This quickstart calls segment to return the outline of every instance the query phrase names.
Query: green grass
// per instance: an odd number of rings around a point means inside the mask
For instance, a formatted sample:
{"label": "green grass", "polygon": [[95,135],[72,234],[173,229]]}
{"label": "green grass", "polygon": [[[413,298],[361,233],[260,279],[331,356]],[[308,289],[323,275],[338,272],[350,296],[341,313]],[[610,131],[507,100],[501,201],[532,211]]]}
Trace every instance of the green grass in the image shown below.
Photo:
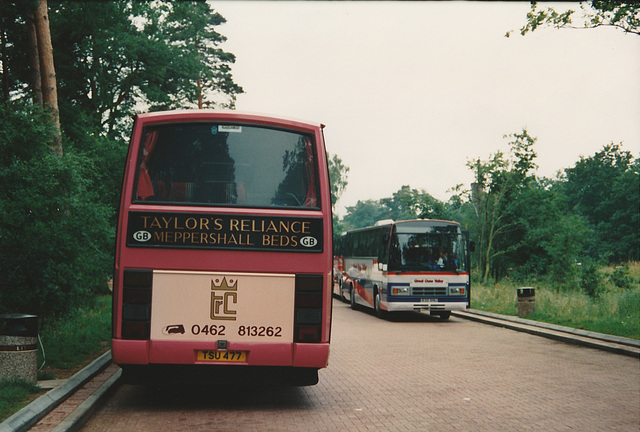
{"label": "green grass", "polygon": [[40,336],[44,347],[44,358],[41,350],[39,353],[39,365],[44,360],[47,368],[68,369],[73,368],[87,359],[87,357],[99,352],[105,347],[111,336],[111,296],[101,296],[96,299],[96,303],[91,308],[78,310],[73,314],[53,322],[45,323],[40,332]]}
{"label": "green grass", "polygon": [[12,380],[4,380],[0,381],[0,421],[4,420],[19,410],[27,404],[32,396],[40,391],[40,387],[21,379],[14,379]]}
{"label": "green grass", "polygon": [[[81,309],[72,314],[43,324],[39,332],[44,350],[39,349],[38,356],[38,365],[45,367],[38,373],[39,379],[56,379],[56,370],[63,369],[73,369],[88,363],[99,353],[106,349],[111,336],[111,296],[100,296],[91,308]],[[37,385],[29,383],[23,380],[3,380],[0,384],[0,423],[26,405],[41,390]]]}
{"label": "green grass", "polygon": [[[525,318],[543,322],[636,339],[640,339],[640,263],[631,263],[626,270],[627,280],[623,287],[616,286],[614,274],[620,275],[621,269],[607,268],[598,269],[602,279],[598,291],[598,296],[594,298],[581,291],[575,290],[558,290],[544,283],[533,282],[526,285],[535,287],[536,312]],[[517,315],[517,302],[516,289],[525,285],[507,280],[496,283],[482,284],[476,283],[472,290],[472,308],[507,315]]]}

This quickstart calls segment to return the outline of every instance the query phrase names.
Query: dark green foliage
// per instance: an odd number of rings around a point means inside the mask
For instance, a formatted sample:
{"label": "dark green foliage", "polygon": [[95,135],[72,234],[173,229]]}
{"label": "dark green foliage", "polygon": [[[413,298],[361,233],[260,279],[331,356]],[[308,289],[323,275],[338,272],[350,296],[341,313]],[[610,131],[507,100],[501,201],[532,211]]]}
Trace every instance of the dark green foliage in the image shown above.
{"label": "dark green foliage", "polygon": [[446,205],[423,190],[414,189],[406,185],[394,193],[392,197],[375,200],[358,201],[355,206],[347,207],[347,214],[344,218],[341,227],[344,231],[373,225],[378,221],[386,219],[400,220],[417,219],[449,219],[450,213]]}
{"label": "dark green foliage", "polygon": [[[129,129],[130,116],[139,109],[152,110],[197,107],[201,100],[203,107],[234,107],[236,95],[244,91],[234,81],[230,70],[236,56],[219,48],[226,38],[214,30],[226,20],[205,1],[172,2],[168,1],[142,2],[128,0],[100,2],[74,2],[48,0],[62,130],[72,142],[88,133],[123,138]],[[27,39],[27,18],[35,1],[3,2],[0,6],[0,26],[5,34],[6,41],[0,49],[7,61],[3,71],[8,71],[6,99],[30,98],[32,94]]]}
{"label": "dark green foliage", "polygon": [[85,160],[85,167],[83,174],[91,186],[92,195],[96,201],[111,209],[111,223],[114,228],[116,224],[115,219],[120,200],[124,167],[128,149],[128,144],[119,138],[97,134],[87,133],[90,129],[83,132],[79,131],[73,141],[69,140],[66,146],[67,150],[82,156]]}
{"label": "dark green foliage", "polygon": [[583,291],[592,298],[597,298],[600,294],[602,281],[603,279],[598,271],[598,267],[592,262],[586,262],[581,267],[580,282],[580,286]]}
{"label": "dark green foliage", "polygon": [[478,246],[476,257],[485,279],[491,277],[498,279],[507,276],[520,280],[543,276],[560,289],[572,289],[579,285],[593,296],[597,296],[596,288],[590,275],[579,271],[577,264],[587,258],[593,262],[638,260],[640,174],[637,159],[617,145],[609,145],[592,157],[580,159],[573,168],[565,169],[566,176],[553,180],[537,178],[532,172],[535,168],[533,146],[535,139],[524,133],[511,135],[511,154],[507,158],[499,151],[487,161],[477,160],[468,164],[476,176],[468,202],[474,205],[475,213],[466,213],[467,220]]}
{"label": "dark green foliage", "polygon": [[[519,258],[518,248],[523,245],[526,249],[530,244],[522,244],[528,234],[528,228],[531,223],[530,217],[532,209],[524,203],[528,202],[537,207],[539,200],[531,196],[539,193],[539,185],[533,172],[538,167],[534,162],[536,154],[533,148],[536,138],[530,136],[524,129],[523,132],[504,136],[511,139],[509,143],[510,153],[506,155],[499,151],[485,161],[478,159],[467,164],[474,173],[475,181],[472,185],[470,199],[475,211],[475,217],[470,225],[475,234],[478,252],[478,264],[485,280],[492,276],[498,278],[505,276],[506,271],[514,265],[513,258]],[[533,217],[539,217],[534,212]]]}
{"label": "dark green foliage", "polygon": [[604,146],[603,150],[588,158],[582,157],[573,168],[566,169],[566,180],[560,185],[562,192],[567,198],[570,209],[586,218],[595,233],[595,241],[588,253],[595,260],[603,259],[616,263],[628,261],[636,261],[640,259],[639,229],[640,183],[640,161],[627,151],[623,151],[620,145],[611,144]]}
{"label": "dark green foliage", "polygon": [[389,217],[395,220],[405,220],[418,218],[425,219],[446,219],[446,213],[444,204],[423,190],[411,189],[409,185],[405,185],[390,198],[384,198],[380,200],[381,204],[389,210]]}
{"label": "dark green foliage", "polygon": [[367,200],[365,201],[358,201],[355,206],[347,207],[347,214],[342,221],[344,222],[343,229],[345,231],[357,228],[371,226],[380,220],[392,218],[388,209],[381,204],[381,202],[374,200]]}
{"label": "dark green foliage", "polygon": [[211,10],[209,4],[202,2],[154,2],[111,1],[107,2],[70,2],[50,3],[53,40],[55,50],[61,116],[65,130],[72,128],[79,118],[91,131],[106,130],[110,136],[124,136],[130,127],[129,118],[140,101],[146,102],[152,110],[198,107],[198,96],[203,95],[203,106],[234,107],[235,95],[244,91],[232,79],[230,67],[236,58],[218,47],[226,38],[215,31],[214,27],[225,22],[224,18]]}
{"label": "dark green foliage", "polygon": [[610,277],[611,282],[618,288],[628,289],[632,287],[634,281],[629,272],[629,267],[626,262],[624,266],[616,267]]}
{"label": "dark green foliage", "polygon": [[544,187],[543,182],[535,180],[529,183],[513,200],[505,219],[510,221],[512,227],[496,240],[495,247],[504,253],[496,255],[493,265],[493,275],[499,278],[507,275],[519,280],[527,280],[538,277],[548,277],[555,286],[565,288],[575,288],[577,272],[576,262],[581,257],[584,246],[589,239],[587,225],[582,218],[568,211],[565,199],[555,191]]}
{"label": "dark green foliage", "polygon": [[46,316],[55,313],[63,313],[85,302],[93,296],[92,289],[102,283],[110,272],[113,231],[107,223],[112,212],[107,206],[97,203],[96,193],[88,179],[95,167],[90,160],[71,151],[66,151],[64,157],[55,156],[50,149],[52,129],[44,113],[32,106],[15,104],[1,104],[0,109],[0,124],[2,151],[0,171],[0,270],[3,275],[0,285],[0,312],[20,312]]}
{"label": "dark green foliage", "polygon": [[127,0],[104,2],[72,2],[48,0],[64,146],[64,158],[52,156],[50,149],[52,129],[46,116],[39,110],[22,102],[33,99],[28,43],[28,18],[37,3],[33,0],[0,2],[0,19],[3,89],[0,110],[0,266],[3,276],[0,286],[0,312],[29,312],[44,316],[63,313],[91,300],[95,292],[103,290],[113,263],[113,236],[132,115],[137,110],[206,106],[234,107],[235,95],[243,91],[232,79],[230,68],[236,57],[218,47],[226,38],[214,30],[226,20],[203,1],[177,2],[139,2]]}

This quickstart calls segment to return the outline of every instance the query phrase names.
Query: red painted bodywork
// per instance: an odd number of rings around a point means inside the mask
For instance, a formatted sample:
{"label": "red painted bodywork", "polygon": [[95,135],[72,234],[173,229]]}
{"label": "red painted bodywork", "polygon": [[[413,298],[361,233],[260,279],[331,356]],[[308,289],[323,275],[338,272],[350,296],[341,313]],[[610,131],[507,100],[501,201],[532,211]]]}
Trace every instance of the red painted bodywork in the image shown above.
{"label": "red painted bodywork", "polygon": [[[332,226],[327,160],[322,129],[324,125],[253,114],[204,110],[187,110],[141,114],[136,116],[125,169],[119,216],[113,292],[113,335],[112,346],[114,362],[123,365],[169,364],[197,364],[195,350],[217,349],[213,340],[210,344],[199,342],[174,342],[147,340],[125,340],[121,338],[122,302],[121,282],[124,268],[218,272],[309,274],[322,274],[324,278],[324,304],[321,342],[312,344],[302,343],[239,343],[229,342],[229,350],[249,350],[247,365],[308,367],[322,368],[328,365],[331,318]],[[256,126],[265,126],[313,135],[316,145],[320,199],[320,209],[309,210],[280,208],[263,208],[216,207],[138,204],[132,202],[133,186],[136,173],[136,161],[144,126],[176,122],[194,122],[198,121],[225,121]],[[223,250],[147,248],[132,248],[125,246],[129,211],[162,212],[182,212],[210,214],[314,217],[323,219],[323,240],[324,248],[322,253],[281,252],[266,252]]]}

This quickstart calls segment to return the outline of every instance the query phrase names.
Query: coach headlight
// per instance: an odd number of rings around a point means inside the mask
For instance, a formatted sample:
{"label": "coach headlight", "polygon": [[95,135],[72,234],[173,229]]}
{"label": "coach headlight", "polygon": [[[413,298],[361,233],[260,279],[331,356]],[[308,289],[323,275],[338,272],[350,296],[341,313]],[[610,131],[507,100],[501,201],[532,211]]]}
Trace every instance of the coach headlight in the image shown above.
{"label": "coach headlight", "polygon": [[466,291],[464,287],[450,287],[449,289],[450,295],[465,295]]}
{"label": "coach headlight", "polygon": [[391,291],[391,294],[394,295],[409,295],[410,293],[410,287],[393,287]]}

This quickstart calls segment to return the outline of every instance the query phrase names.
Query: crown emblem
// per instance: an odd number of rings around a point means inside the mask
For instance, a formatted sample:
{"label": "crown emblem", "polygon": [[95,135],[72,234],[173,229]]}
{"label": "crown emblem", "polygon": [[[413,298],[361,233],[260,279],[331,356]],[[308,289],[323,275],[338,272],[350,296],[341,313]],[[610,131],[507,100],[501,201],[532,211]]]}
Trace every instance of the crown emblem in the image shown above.
{"label": "crown emblem", "polygon": [[236,290],[237,288],[237,279],[231,279],[231,277],[227,283],[227,281],[226,277],[223,277],[221,281],[220,279],[211,280],[211,289],[226,290]]}

